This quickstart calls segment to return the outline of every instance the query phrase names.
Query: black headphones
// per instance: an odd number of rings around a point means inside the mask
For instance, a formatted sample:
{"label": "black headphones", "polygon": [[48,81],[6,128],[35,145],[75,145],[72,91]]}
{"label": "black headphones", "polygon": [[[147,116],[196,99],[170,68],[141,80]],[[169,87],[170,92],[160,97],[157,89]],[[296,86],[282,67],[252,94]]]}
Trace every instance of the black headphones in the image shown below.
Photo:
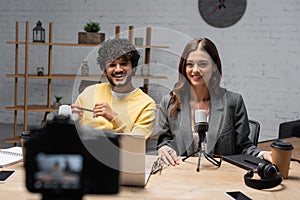
{"label": "black headphones", "polygon": [[[269,164],[259,163],[257,169],[249,170],[244,176],[244,181],[246,185],[252,188],[257,189],[266,189],[274,187],[278,185],[282,182],[282,176],[275,165],[271,164]],[[262,179],[252,179],[253,176],[256,171],[261,178]]]}

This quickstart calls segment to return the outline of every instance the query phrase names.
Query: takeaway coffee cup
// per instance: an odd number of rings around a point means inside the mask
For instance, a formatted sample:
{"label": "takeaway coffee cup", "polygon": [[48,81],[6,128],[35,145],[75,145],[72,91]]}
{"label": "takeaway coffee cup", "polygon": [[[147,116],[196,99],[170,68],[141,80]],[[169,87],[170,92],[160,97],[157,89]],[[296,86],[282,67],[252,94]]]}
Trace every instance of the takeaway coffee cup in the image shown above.
{"label": "takeaway coffee cup", "polygon": [[25,164],[26,161],[25,159],[26,157],[26,150],[24,145],[27,140],[28,142],[28,140],[30,137],[30,131],[23,131],[21,134],[20,138],[21,142],[22,149],[23,159],[23,164],[25,167],[26,162]]}
{"label": "takeaway coffee cup", "polygon": [[278,169],[282,175],[283,178],[286,179],[288,178],[289,167],[291,158],[291,155],[293,148],[292,144],[288,142],[277,140],[278,141],[274,141],[271,145],[272,153],[272,163],[277,166]]}

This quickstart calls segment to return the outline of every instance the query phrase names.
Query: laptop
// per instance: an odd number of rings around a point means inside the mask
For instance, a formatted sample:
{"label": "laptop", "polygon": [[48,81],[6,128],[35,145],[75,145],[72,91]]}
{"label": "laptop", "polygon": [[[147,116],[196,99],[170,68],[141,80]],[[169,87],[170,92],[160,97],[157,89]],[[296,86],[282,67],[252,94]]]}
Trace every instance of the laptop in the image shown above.
{"label": "laptop", "polygon": [[120,148],[121,146],[120,153],[120,184],[127,186],[137,186],[144,187],[147,183],[149,179],[151,173],[151,169],[153,162],[146,162],[146,151],[145,153],[146,145],[145,136],[141,134],[124,133],[120,133]]}

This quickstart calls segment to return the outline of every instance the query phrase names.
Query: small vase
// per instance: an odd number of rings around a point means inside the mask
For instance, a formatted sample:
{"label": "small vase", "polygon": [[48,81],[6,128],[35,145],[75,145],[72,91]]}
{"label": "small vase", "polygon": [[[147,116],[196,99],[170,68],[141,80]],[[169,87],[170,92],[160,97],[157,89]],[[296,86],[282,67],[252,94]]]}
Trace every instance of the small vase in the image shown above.
{"label": "small vase", "polygon": [[44,67],[37,67],[37,76],[43,76],[44,74]]}
{"label": "small vase", "polygon": [[149,64],[145,64],[141,66],[141,74],[144,76],[149,76],[150,75],[150,71]]}
{"label": "small vase", "polygon": [[135,45],[138,46],[142,46],[143,44],[143,37],[135,37]]}
{"label": "small vase", "polygon": [[89,70],[88,61],[87,60],[83,60],[82,62],[81,69],[81,75],[84,76],[88,76],[89,74]]}
{"label": "small vase", "polygon": [[53,108],[56,108],[54,109],[60,108],[58,107],[62,104],[61,103],[56,101],[56,102],[53,103]]}

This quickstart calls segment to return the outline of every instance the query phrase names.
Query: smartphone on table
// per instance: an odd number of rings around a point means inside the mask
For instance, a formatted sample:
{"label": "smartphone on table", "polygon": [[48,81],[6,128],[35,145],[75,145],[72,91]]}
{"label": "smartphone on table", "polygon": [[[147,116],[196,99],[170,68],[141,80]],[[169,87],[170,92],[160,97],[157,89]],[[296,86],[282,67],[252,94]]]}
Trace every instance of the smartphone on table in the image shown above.
{"label": "smartphone on table", "polygon": [[4,183],[8,181],[7,180],[16,172],[12,170],[1,170],[0,173],[0,183]]}
{"label": "smartphone on table", "polygon": [[225,193],[230,199],[235,200],[253,200],[241,192],[239,191],[229,191]]}

